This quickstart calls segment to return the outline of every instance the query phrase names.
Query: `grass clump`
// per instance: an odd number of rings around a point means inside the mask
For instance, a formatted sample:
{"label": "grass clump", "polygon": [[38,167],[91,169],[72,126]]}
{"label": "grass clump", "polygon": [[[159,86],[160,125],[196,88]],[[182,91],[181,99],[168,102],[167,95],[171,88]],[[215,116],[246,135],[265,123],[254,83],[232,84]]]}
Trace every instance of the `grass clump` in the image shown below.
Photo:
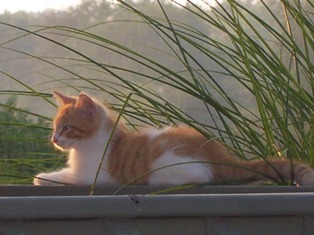
{"label": "grass clump", "polygon": [[[176,7],[164,1],[154,1],[150,6],[154,8],[153,12],[146,8],[144,3],[138,5],[123,0],[112,7],[112,12],[124,14],[125,18],[102,21],[91,26],[80,28],[69,26],[51,26],[28,28],[2,22],[3,26],[22,34],[0,44],[12,53],[16,53],[50,67],[39,72],[47,80],[36,84],[36,90],[28,84],[19,82],[20,87],[19,92],[24,91],[30,92],[46,103],[52,102],[40,92],[51,87],[78,91],[82,90],[107,97],[118,111],[123,109],[123,117],[135,128],[143,123],[160,127],[171,124],[184,123],[197,129],[203,134],[226,142],[242,159],[253,158],[284,157],[292,160],[301,160],[314,165],[314,130],[313,125],[314,95],[314,54],[313,15],[314,5],[309,1],[259,1],[255,4],[231,0],[227,0],[221,3],[217,1],[215,6],[199,6],[190,1],[184,6],[172,0]],[[103,31],[109,25],[119,27],[123,23],[137,28],[139,35],[153,35],[154,40],[152,45],[143,39],[138,43],[129,44],[111,35],[104,35]],[[19,41],[29,37],[52,44],[58,51],[48,57],[10,47],[10,43]],[[174,17],[177,10],[186,18],[179,20]],[[13,76],[5,76],[17,82],[17,78]],[[45,123],[45,131],[49,129]]]}

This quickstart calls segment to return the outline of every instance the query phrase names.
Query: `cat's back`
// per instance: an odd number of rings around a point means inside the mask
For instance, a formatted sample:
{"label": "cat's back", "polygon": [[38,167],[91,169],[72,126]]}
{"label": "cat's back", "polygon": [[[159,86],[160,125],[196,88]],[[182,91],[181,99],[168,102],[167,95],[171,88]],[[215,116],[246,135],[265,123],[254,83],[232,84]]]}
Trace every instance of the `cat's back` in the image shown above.
{"label": "cat's back", "polygon": [[[177,127],[169,127],[159,130],[150,128],[139,131],[125,133],[117,137],[114,141],[113,147],[108,159],[109,170],[114,178],[118,181],[123,182],[134,178],[142,173],[150,170],[153,163],[161,157],[176,156],[179,158],[184,157],[193,157],[191,158],[206,160],[207,156],[212,154],[208,151],[214,151],[215,154],[220,154],[224,149],[223,145],[220,144],[205,137],[195,129],[184,126],[179,126]],[[147,177],[141,177],[137,184],[147,183]]]}
{"label": "cat's back", "polygon": [[116,157],[124,155],[131,155],[131,153],[135,152],[139,154],[145,154],[149,156],[157,155],[161,152],[171,150],[177,150],[182,148],[187,149],[193,149],[202,145],[209,141],[209,140],[193,128],[182,126],[174,127],[170,126],[163,129],[145,128],[139,131],[127,132],[117,138],[114,142],[113,154],[117,155]]}

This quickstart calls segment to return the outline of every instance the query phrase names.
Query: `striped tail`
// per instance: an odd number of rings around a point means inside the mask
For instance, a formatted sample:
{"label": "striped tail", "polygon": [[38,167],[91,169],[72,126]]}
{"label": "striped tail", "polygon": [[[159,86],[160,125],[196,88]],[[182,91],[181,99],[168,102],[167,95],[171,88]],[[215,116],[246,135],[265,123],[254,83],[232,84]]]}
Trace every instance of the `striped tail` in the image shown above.
{"label": "striped tail", "polygon": [[314,172],[312,168],[308,165],[303,163],[297,162],[293,162],[293,164],[287,160],[276,159],[267,161],[263,160],[236,161],[231,164],[225,165],[223,164],[219,166],[219,171],[217,171],[216,179],[219,179],[224,181],[243,180],[272,180],[276,182],[289,181],[293,180],[299,185],[314,185]]}

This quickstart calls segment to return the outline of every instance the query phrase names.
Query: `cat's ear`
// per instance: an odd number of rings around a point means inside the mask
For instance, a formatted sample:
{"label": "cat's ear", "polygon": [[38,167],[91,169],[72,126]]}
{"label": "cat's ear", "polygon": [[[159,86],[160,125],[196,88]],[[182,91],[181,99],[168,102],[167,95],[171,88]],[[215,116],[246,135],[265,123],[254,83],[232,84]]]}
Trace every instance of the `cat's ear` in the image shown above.
{"label": "cat's ear", "polygon": [[96,106],[93,100],[87,95],[83,93],[81,93],[78,98],[78,99],[74,108],[76,109],[80,109],[86,117],[93,118],[96,112]]}
{"label": "cat's ear", "polygon": [[76,99],[72,97],[68,96],[65,95],[55,90],[53,90],[54,96],[55,97],[64,104],[68,104],[75,103],[76,101]]}

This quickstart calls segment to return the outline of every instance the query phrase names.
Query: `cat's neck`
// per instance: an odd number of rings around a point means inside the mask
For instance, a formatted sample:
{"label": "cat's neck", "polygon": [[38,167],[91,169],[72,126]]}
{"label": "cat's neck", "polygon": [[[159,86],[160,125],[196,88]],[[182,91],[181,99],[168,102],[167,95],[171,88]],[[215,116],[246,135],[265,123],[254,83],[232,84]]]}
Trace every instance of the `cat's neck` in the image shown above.
{"label": "cat's neck", "polygon": [[110,138],[114,138],[121,133],[123,128],[117,128],[114,132],[113,137],[109,137],[111,136],[115,121],[110,112],[110,110],[98,103],[97,108],[97,115],[101,115],[101,121],[98,130],[92,135],[87,138],[82,139],[78,140],[78,144],[74,147],[76,148],[70,150],[68,164],[75,168],[80,167],[86,167],[86,166],[94,168],[97,167],[104,154],[105,154],[104,159],[105,160],[111,150],[114,141],[110,141],[110,145],[109,143]]}

